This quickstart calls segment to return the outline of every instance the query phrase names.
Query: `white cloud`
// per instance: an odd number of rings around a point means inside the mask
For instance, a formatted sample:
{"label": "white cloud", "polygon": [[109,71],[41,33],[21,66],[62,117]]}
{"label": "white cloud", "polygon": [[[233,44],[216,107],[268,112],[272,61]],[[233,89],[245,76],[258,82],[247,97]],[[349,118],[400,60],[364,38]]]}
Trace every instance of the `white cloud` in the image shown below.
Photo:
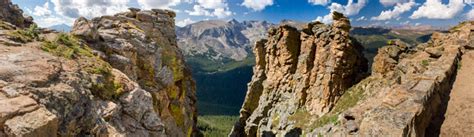
{"label": "white cloud", "polygon": [[223,8],[227,7],[227,3],[223,0],[197,0],[197,4],[198,3],[203,7],[207,9],[212,9]]}
{"label": "white cloud", "polygon": [[416,4],[414,0],[410,0],[409,2],[403,3],[397,3],[393,10],[386,10],[381,12],[379,16],[374,17],[370,18],[373,20],[387,20],[395,18],[398,18],[399,20],[400,15],[411,10]]}
{"label": "white cloud", "polygon": [[103,15],[111,15],[117,13],[121,11],[126,11],[128,7],[129,0],[51,0],[55,7],[54,9],[58,14],[73,18],[78,18],[76,17],[83,16],[89,18],[90,18]]}
{"label": "white cloud", "polygon": [[362,16],[358,18],[357,17],[356,21],[361,21],[366,20],[368,19],[364,16]]}
{"label": "white cloud", "polygon": [[398,3],[404,3],[409,1],[407,0],[381,0],[379,1],[382,5],[387,6],[392,6]]}
{"label": "white cloud", "polygon": [[[49,2],[47,2],[42,6],[35,6],[34,10],[32,13],[30,9],[31,14],[35,15],[36,16],[50,16],[52,13],[50,9],[49,11]],[[28,8],[27,10],[29,10]]]}
{"label": "white cloud", "polygon": [[462,12],[465,5],[462,0],[449,0],[449,4],[444,4],[439,0],[427,0],[424,4],[415,11],[414,12],[410,17],[412,19],[426,18],[431,19],[450,19]]}
{"label": "white cloud", "polygon": [[194,11],[190,11],[186,10],[185,13],[186,11],[189,15],[198,16],[212,16],[212,14],[207,10],[202,7],[203,6],[198,5],[194,5],[193,10]]}
{"label": "white cloud", "polygon": [[474,20],[474,9],[471,9],[466,15],[466,19],[470,20]]}
{"label": "white cloud", "polygon": [[248,8],[250,8],[254,10],[255,11],[260,11],[264,9],[265,7],[273,5],[273,0],[243,0],[245,1],[241,4],[244,6]]}
{"label": "white cloud", "polygon": [[170,9],[171,6],[175,6],[179,4],[182,1],[178,0],[137,0],[138,4],[142,7],[140,8],[146,9],[161,8],[166,9]]}
{"label": "white cloud", "polygon": [[49,16],[47,17],[43,17],[35,18],[35,23],[36,23],[41,27],[46,27],[44,28],[50,27],[56,25],[65,24],[71,26],[73,25],[74,20],[73,18],[69,18],[61,16]]}
{"label": "white cloud", "polygon": [[224,18],[232,15],[232,12],[223,8],[218,8],[214,10],[213,14],[218,18]]}
{"label": "white cloud", "polygon": [[308,0],[308,2],[314,5],[323,5],[323,6],[328,4],[330,1],[331,0]]}
{"label": "white cloud", "polygon": [[196,22],[190,19],[191,18],[187,18],[181,21],[177,21],[176,24],[178,26],[183,27],[190,24],[194,23]]}
{"label": "white cloud", "polygon": [[366,6],[367,0],[358,0],[358,2],[357,3],[353,3],[353,0],[348,0],[348,1],[347,5],[343,5],[336,3],[331,3],[331,4],[328,8],[330,9],[330,13],[328,15],[322,16],[317,17],[316,21],[319,21],[327,24],[332,22],[332,12],[335,11],[342,13],[346,16],[352,16],[358,14],[361,9]]}
{"label": "white cloud", "polygon": [[223,0],[197,0],[197,4],[193,6],[193,10],[192,11],[188,10],[184,10],[190,15],[195,16],[205,16],[221,18],[225,18],[234,14],[233,12],[229,10],[228,3]]}

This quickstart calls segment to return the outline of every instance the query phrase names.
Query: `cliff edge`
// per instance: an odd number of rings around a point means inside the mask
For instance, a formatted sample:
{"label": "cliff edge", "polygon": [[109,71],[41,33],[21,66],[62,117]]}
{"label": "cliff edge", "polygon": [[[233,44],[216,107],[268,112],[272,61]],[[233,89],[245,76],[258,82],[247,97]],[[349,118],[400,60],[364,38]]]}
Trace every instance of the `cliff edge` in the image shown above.
{"label": "cliff edge", "polygon": [[[71,34],[60,33],[46,29],[37,28],[33,23],[29,25],[16,22],[9,19],[24,17],[8,12],[0,12],[0,132],[0,136],[22,136],[27,137],[42,136],[193,136],[197,131],[196,126],[196,108],[195,85],[185,64],[176,43],[176,38],[174,20],[175,15],[172,11],[155,9],[143,11],[131,8],[129,12],[120,13],[113,16],[107,16],[99,17],[89,20],[82,18],[77,19]],[[16,7],[8,0],[1,0],[0,7],[8,7]]]}
{"label": "cliff edge", "polygon": [[297,113],[307,113],[317,116],[321,116],[333,109],[334,105],[344,92],[347,89],[364,77],[367,70],[367,60],[363,57],[362,52],[363,48],[349,37],[350,24],[348,19],[341,14],[336,12],[333,14],[334,24],[329,26],[318,22],[309,23],[300,31],[293,27],[285,25],[270,29],[268,33],[268,40],[262,40],[257,42],[253,50],[256,56],[256,65],[254,68],[254,74],[250,83],[244,103],[240,112],[240,119],[234,127],[231,136],[252,136],[285,135],[293,136],[301,134],[301,128],[298,127],[300,118],[295,117]]}

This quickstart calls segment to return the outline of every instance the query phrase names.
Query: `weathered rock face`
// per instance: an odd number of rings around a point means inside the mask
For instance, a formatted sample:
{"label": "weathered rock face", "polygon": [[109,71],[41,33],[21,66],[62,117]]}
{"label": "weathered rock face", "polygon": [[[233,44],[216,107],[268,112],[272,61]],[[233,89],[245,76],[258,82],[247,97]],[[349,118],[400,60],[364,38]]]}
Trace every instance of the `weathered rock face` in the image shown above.
{"label": "weathered rock face", "polygon": [[[325,116],[334,118],[333,122],[326,122],[308,130],[306,136],[315,136],[319,135],[330,136],[415,136],[436,135],[437,119],[438,115],[443,108],[442,103],[449,98],[449,93],[451,89],[453,80],[456,74],[459,61],[464,51],[469,50],[469,47],[474,45],[471,40],[474,38],[474,22],[470,22],[465,22],[451,30],[449,33],[434,33],[431,40],[412,49],[408,49],[402,44],[389,45],[380,49],[373,65],[373,74],[347,91],[336,105],[336,109]],[[350,106],[346,103],[351,101]],[[341,105],[340,102],[347,102]]]}
{"label": "weathered rock face", "polygon": [[295,113],[302,111],[313,115],[320,116],[328,112],[333,109],[334,105],[347,88],[358,82],[364,75],[367,68],[366,60],[361,53],[362,47],[350,39],[349,34],[350,25],[348,19],[335,12],[334,17],[335,21],[333,25],[329,26],[317,22],[308,24],[300,31],[288,25],[284,25],[269,30],[268,39],[257,42],[254,48],[254,52],[256,57],[256,65],[254,68],[254,75],[250,83],[246,98],[240,113],[240,119],[232,131],[231,136],[250,136],[281,135],[297,135],[301,134],[301,129],[296,124]]}
{"label": "weathered rock face", "polygon": [[21,29],[14,25],[0,20],[0,136],[140,136],[191,136],[196,133],[195,126],[196,115],[194,83],[183,62],[182,56],[176,44],[176,37],[174,31],[174,12],[162,10],[142,11],[133,8],[132,11],[110,16],[96,18],[90,21],[83,18],[77,20],[72,34],[62,34],[36,28]]}
{"label": "weathered rock face", "polygon": [[188,136],[195,132],[196,111],[195,106],[196,102],[194,81],[192,79],[190,73],[185,66],[182,55],[177,46],[174,21],[175,13],[171,11],[154,9],[150,11],[142,11],[132,8],[130,12],[120,13],[114,16],[104,16],[88,20],[81,18],[76,21],[71,33],[88,41],[88,45],[99,55],[113,67],[123,72],[132,80],[137,82],[146,91],[146,95],[154,98],[147,103],[151,103],[154,110],[164,124],[168,135],[175,136]]}
{"label": "weathered rock face", "polygon": [[0,0],[0,20],[2,20],[10,23],[15,25],[15,26],[23,28],[28,27],[32,24],[33,24],[33,18],[29,16],[28,17],[24,17],[23,15],[23,11],[20,9],[18,5],[14,4],[11,3],[11,0]]}

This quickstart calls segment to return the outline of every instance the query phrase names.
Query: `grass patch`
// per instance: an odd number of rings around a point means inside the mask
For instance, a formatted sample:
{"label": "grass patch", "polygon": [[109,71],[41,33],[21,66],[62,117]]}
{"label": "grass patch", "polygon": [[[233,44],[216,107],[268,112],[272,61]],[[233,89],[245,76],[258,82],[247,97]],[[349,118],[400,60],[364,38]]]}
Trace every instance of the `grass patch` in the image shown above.
{"label": "grass patch", "polygon": [[89,66],[85,68],[87,72],[94,74],[98,74],[102,77],[99,77],[96,81],[92,81],[92,91],[95,95],[100,97],[104,99],[113,100],[115,100],[119,98],[123,93],[123,85],[117,81],[116,82],[115,76],[111,73],[112,67],[107,63],[100,63],[100,64]]}
{"label": "grass patch", "polygon": [[69,59],[74,58],[81,56],[93,57],[92,50],[86,45],[80,45],[77,39],[67,34],[61,33],[60,33],[56,39],[55,41],[47,41],[43,42],[41,49],[54,55],[64,57]]}
{"label": "grass patch", "polygon": [[94,56],[91,48],[84,44],[81,44],[78,39],[70,35],[64,33],[60,33],[54,41],[44,41],[42,44],[41,49],[52,54],[56,56],[63,57],[69,59],[75,59],[79,64],[81,68],[91,75],[96,74],[91,80],[92,84],[91,90],[93,94],[103,99],[113,100],[119,98],[119,96],[123,94],[123,86],[116,78],[112,73],[112,66],[98,57]]}
{"label": "grass patch", "polygon": [[310,130],[321,127],[328,124],[332,123],[334,124],[338,124],[338,117],[340,113],[356,105],[358,102],[364,98],[364,91],[363,87],[367,86],[373,79],[369,77],[369,78],[363,80],[358,84],[352,87],[346,91],[336,103],[333,109],[328,113],[318,118],[314,121],[312,121],[312,117],[316,117],[311,115],[308,112],[303,109],[297,110],[297,112],[289,117],[288,118],[289,120],[297,122],[295,124],[296,127],[300,127],[302,129]]}
{"label": "grass patch", "polygon": [[[34,41],[35,40],[39,40],[39,36],[40,32],[38,26],[35,24],[31,24],[29,28],[24,29],[20,29],[13,31],[12,31],[8,34],[12,40],[19,42],[25,43]],[[6,26],[5,24],[1,26]]]}
{"label": "grass patch", "polygon": [[197,126],[198,128],[201,132],[203,137],[223,137],[228,136],[232,128],[236,121],[238,121],[239,116],[230,116],[218,115],[220,116],[212,115],[205,115],[203,116],[199,116],[198,119]]}
{"label": "grass patch", "polygon": [[429,61],[427,60],[422,60],[421,63],[422,66],[425,67],[429,66]]}
{"label": "grass patch", "polygon": [[6,24],[6,22],[2,21],[0,21],[0,29],[7,30],[11,30],[16,29],[11,26]]}

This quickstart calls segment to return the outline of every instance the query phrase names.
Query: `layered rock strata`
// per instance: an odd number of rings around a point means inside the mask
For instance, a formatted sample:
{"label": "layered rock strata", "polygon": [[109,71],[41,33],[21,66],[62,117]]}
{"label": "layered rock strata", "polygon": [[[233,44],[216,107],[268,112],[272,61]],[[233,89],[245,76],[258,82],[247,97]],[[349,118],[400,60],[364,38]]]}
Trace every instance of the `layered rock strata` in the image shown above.
{"label": "layered rock strata", "polygon": [[367,69],[366,59],[362,55],[362,47],[349,37],[350,24],[348,19],[341,14],[333,13],[334,23],[329,26],[318,22],[308,23],[300,32],[295,28],[288,25],[282,25],[276,28],[270,29],[268,33],[268,40],[264,40],[258,41],[253,49],[256,57],[256,63],[252,80],[249,85],[245,101],[240,112],[240,119],[235,126],[230,136],[255,136],[278,135],[298,135],[301,131],[295,124],[296,119],[293,119],[293,115],[301,111],[317,116],[321,116],[333,109],[334,105],[347,88],[358,82],[364,76]]}

